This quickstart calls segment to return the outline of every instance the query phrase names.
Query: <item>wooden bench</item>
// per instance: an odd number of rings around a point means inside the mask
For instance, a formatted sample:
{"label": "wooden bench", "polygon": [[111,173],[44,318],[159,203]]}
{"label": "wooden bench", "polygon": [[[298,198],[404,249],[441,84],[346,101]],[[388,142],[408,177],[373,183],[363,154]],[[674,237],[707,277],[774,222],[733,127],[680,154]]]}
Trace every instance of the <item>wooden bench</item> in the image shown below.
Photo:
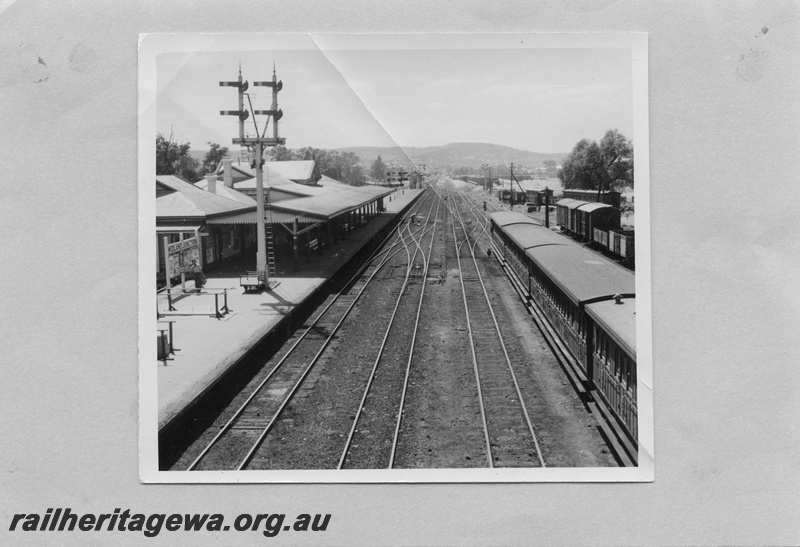
{"label": "wooden bench", "polygon": [[244,288],[246,292],[247,291],[254,290],[258,290],[263,287],[263,283],[258,277],[258,272],[254,271],[247,271],[246,275],[240,276],[240,286]]}

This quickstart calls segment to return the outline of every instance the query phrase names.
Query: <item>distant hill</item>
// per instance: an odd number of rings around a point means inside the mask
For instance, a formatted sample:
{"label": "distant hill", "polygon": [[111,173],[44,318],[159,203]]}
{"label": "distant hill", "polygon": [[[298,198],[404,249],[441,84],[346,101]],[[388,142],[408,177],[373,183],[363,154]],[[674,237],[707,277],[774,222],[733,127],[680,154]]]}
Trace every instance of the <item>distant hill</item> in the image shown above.
{"label": "distant hill", "polygon": [[[348,147],[335,149],[341,152],[354,152],[365,166],[370,166],[379,154],[386,165],[394,163],[409,166],[410,164],[419,165],[425,164],[428,169],[465,167],[480,168],[484,163],[494,167],[501,164],[508,165],[512,162],[526,168],[540,167],[545,160],[551,159],[560,164],[568,153],[544,153],[521,150],[501,145],[485,143],[452,143],[440,146],[424,147]],[[190,149],[190,155],[202,163],[208,150],[198,149]],[[235,149],[231,147],[231,152],[236,155]]]}
{"label": "distant hill", "polygon": [[343,152],[352,152],[358,155],[365,164],[370,165],[379,154],[385,163],[390,164],[394,162],[402,163],[425,164],[429,169],[440,167],[466,167],[479,168],[484,164],[495,166],[500,164],[507,165],[512,162],[527,168],[538,167],[546,160],[551,159],[559,163],[566,157],[568,153],[543,153],[520,150],[500,145],[484,143],[452,143],[447,145],[428,147],[381,148],[375,147],[350,147],[337,149]]}

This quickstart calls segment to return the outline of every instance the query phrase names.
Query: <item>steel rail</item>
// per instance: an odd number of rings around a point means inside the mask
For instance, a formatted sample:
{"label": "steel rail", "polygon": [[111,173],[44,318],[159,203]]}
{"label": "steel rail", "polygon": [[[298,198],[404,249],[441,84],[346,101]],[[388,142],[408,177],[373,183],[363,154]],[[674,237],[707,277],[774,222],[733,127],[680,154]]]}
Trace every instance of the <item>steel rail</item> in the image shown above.
{"label": "steel rail", "polygon": [[468,234],[456,202],[455,207],[458,218],[466,237],[458,247],[459,251],[457,255],[462,280],[461,282],[465,306],[467,310],[467,319],[477,383],[482,415],[484,420],[485,434],[490,461],[490,467],[494,467],[488,435],[488,428],[485,418],[484,401],[480,384],[480,376],[477,365],[477,361],[472,333],[472,326],[466,296],[466,290],[463,281],[463,270],[461,269],[460,250],[464,243],[468,243],[471,255],[477,274],[477,278],[481,285],[483,294],[487,304],[509,371],[511,375],[524,417],[536,449],[538,459],[542,467],[546,467],[541,451],[539,443],[526,406],[522,397],[521,391],[497,321],[496,315],[491,304],[475,254],[476,238],[471,244],[468,239],[477,228]]}
{"label": "steel rail", "polygon": [[[376,250],[357,271],[334,298],[317,316],[287,352],[259,384],[245,401],[240,406],[234,414],[220,429],[216,435],[193,461],[186,470],[194,470],[200,462],[217,443],[222,436],[227,433],[235,422],[244,412],[250,403],[260,392],[266,384],[292,354],[297,347],[316,326],[320,320],[339,299],[363,274],[372,264],[376,258],[386,251],[380,251],[387,242],[395,235],[395,231],[403,228],[403,222],[410,212],[402,217],[396,229],[390,231]],[[381,261],[365,285],[369,282],[382,267],[402,249],[398,249],[393,255],[387,254]],[[403,240],[399,236],[390,246],[390,250]]]}
{"label": "steel rail", "polygon": [[[394,465],[405,403],[413,358],[415,345],[416,340],[427,281],[428,268],[429,260],[425,260],[425,266],[422,279],[422,284],[409,353],[401,398],[399,405],[395,430],[389,459],[388,469],[392,469]],[[437,223],[439,208],[438,202],[434,223],[434,227],[428,252],[428,258],[430,257],[435,239],[435,228]]]}
{"label": "steel rail", "polygon": [[[475,269],[478,273],[478,279],[483,289],[483,293],[486,298],[486,302],[489,307],[497,335],[500,341],[509,371],[514,382],[514,387],[517,393],[517,397],[522,407],[522,412],[536,447],[536,453],[542,466],[545,467],[544,459],[528,410],[523,399],[516,373],[507,352],[505,343],[496,315],[484,283],[483,278],[478,267],[478,262],[475,256],[475,248],[479,238],[474,240],[470,248],[472,255],[472,260],[475,265]],[[485,227],[483,232],[486,233]]]}
{"label": "steel rail", "polygon": [[462,297],[464,306],[467,325],[467,331],[470,343],[470,348],[478,395],[479,406],[483,428],[487,454],[487,461],[490,468],[494,467],[492,455],[491,442],[489,436],[485,408],[480,380],[480,374],[478,369],[477,358],[475,350],[475,343],[473,335],[471,322],[469,316],[469,308],[466,296],[466,290],[463,279],[463,272],[461,264],[460,255],[461,244],[458,243],[458,239],[455,228],[455,222],[451,224],[456,250],[456,258],[459,270],[459,278],[462,291]]}
{"label": "steel rail", "polygon": [[[336,469],[342,469],[346,461],[350,448],[353,439],[367,399],[386,345],[404,293],[409,282],[411,272],[411,268],[409,267],[397,298],[394,308],[385,332],[366,385],[350,430],[347,438],[338,464]],[[426,226],[429,220],[432,208],[430,209],[426,218]],[[412,236],[416,244],[417,249],[421,250],[420,246]],[[409,266],[414,262],[413,259],[409,259]],[[437,215],[438,213],[438,204],[437,206]],[[414,257],[416,257],[416,250]],[[435,229],[435,223],[433,229]]]}
{"label": "steel rail", "polygon": [[[317,362],[355,306],[363,293],[365,288],[372,280],[379,269],[376,269],[370,276],[361,289],[332,330],[330,334],[321,347],[309,363],[272,418],[241,462],[236,470],[243,470],[250,462],[285,409],[291,401],[296,392],[297,392],[310,371]],[[402,236],[402,228],[398,233],[405,247],[405,239]],[[388,259],[381,262],[381,267],[387,263]],[[405,222],[406,214],[401,221],[401,225]],[[413,240],[413,232],[409,229],[409,233]],[[408,229],[407,225],[403,229]]]}
{"label": "steel rail", "polygon": [[475,247],[477,243],[476,238],[470,246],[472,257],[481,286],[495,326],[508,367],[512,377],[515,388],[521,407],[531,435],[536,448],[537,454],[542,467],[546,467],[539,443],[528,411],[523,398],[520,387],[504,342],[500,328],[483,280],[475,255]]}

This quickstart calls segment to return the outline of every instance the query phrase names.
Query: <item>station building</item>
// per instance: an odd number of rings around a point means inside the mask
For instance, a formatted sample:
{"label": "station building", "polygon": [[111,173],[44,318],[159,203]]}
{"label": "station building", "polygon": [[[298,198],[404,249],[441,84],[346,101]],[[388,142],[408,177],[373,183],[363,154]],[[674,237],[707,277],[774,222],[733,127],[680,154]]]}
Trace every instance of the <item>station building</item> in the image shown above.
{"label": "station building", "polygon": [[[313,160],[283,162],[266,162],[262,170],[265,207],[267,242],[276,261],[283,262],[283,271],[294,271],[302,268],[302,259],[311,260],[314,254],[320,254],[385,209],[384,200],[395,189],[372,186],[350,186],[319,174]],[[163,264],[164,238],[171,242],[200,234],[202,268],[215,267],[227,259],[255,252],[257,215],[255,170],[246,165],[225,159],[215,174],[207,175],[205,179],[192,184],[172,176],[167,177],[157,176],[157,228],[159,252],[158,275],[163,279],[165,269]]]}
{"label": "station building", "polygon": [[419,168],[415,168],[408,174],[409,188],[412,189],[422,189],[425,178],[424,174]]}
{"label": "station building", "polygon": [[215,184],[207,191],[173,175],[156,175],[156,235],[157,241],[156,272],[159,285],[165,283],[165,243],[173,243],[186,239],[197,237],[201,243],[199,254],[202,267],[213,265],[221,260],[241,254],[250,248],[255,249],[255,225],[249,228],[245,226],[235,227],[228,225],[209,225],[212,221],[236,216],[243,213],[253,212],[257,209],[255,200],[230,188]]}

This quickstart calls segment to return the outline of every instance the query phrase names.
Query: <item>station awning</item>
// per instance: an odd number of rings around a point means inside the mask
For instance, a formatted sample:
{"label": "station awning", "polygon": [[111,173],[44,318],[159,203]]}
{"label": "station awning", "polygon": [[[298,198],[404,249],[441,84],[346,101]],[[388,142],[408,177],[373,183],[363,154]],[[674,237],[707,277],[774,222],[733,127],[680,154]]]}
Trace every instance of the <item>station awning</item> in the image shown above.
{"label": "station awning", "polygon": [[[272,210],[265,211],[265,217],[268,223],[290,223],[297,219],[298,223],[303,224],[319,223],[320,219],[297,213],[298,214]],[[256,224],[258,216],[256,211],[249,211],[249,212],[218,218],[207,219],[206,223],[210,225],[223,225]]]}
{"label": "station awning", "polygon": [[156,226],[156,233],[180,233],[193,232],[198,230],[202,227],[199,225],[178,225],[174,226]]}

